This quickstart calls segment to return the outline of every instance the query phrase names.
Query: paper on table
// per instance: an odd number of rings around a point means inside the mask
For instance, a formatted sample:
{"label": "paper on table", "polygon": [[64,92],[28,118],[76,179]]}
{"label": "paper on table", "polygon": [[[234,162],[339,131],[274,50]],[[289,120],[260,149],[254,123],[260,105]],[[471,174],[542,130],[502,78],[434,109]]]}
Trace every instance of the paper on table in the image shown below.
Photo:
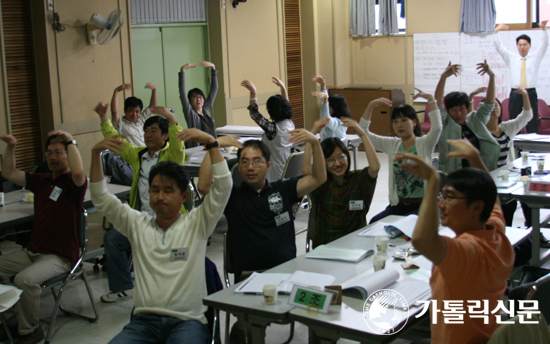
{"label": "paper on table", "polygon": [[389,228],[396,228],[408,237],[411,238],[413,234],[414,230],[418,217],[417,215],[408,215],[401,219],[386,226],[386,230],[387,232]]}
{"label": "paper on table", "polygon": [[255,272],[236,289],[235,292],[240,293],[247,293],[262,294],[264,285],[273,284],[278,286],[278,293],[290,293],[294,284],[297,284],[303,286],[316,286],[323,287],[327,285],[331,285],[335,279],[335,277],[331,275],[308,272],[297,270],[293,274],[283,273],[259,273]]}
{"label": "paper on table", "polygon": [[388,234],[385,230],[385,226],[390,225],[391,224],[387,223],[380,221],[366,227],[363,231],[358,234],[360,236],[373,237],[377,237],[388,236]]}
{"label": "paper on table", "polygon": [[338,260],[340,261],[357,262],[370,255],[374,254],[374,250],[348,248],[329,245],[320,245],[310,252],[306,253],[306,258],[315,259]]}
{"label": "paper on table", "polygon": [[0,284],[0,312],[4,312],[6,310],[10,308],[18,301],[21,294],[23,291],[13,286],[3,285]]}

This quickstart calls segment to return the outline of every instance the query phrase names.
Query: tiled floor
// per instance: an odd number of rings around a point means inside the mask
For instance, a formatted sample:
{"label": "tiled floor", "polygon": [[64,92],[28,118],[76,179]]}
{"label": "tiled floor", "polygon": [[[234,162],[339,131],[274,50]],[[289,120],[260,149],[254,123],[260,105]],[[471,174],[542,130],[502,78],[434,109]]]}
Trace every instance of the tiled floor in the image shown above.
{"label": "tiled floor", "polygon": [[[69,344],[106,343],[118,333],[129,320],[130,314],[133,307],[133,299],[112,304],[106,304],[99,301],[99,297],[108,291],[106,272],[93,272],[92,264],[86,263],[86,274],[93,290],[100,317],[99,322],[93,323],[84,320],[59,314],[55,325],[54,336],[52,342],[60,344],[65,343]],[[372,205],[368,215],[369,219],[385,208],[388,204],[388,174],[387,155],[379,153],[378,155],[382,165]],[[70,284],[63,297],[66,305],[74,309],[91,312],[84,286],[79,280]],[[207,256],[215,262],[221,275],[222,269],[222,252],[223,234],[227,227],[223,217],[211,239],[211,244],[207,250]],[[101,217],[98,213],[89,215],[90,241],[92,246],[100,245],[103,232],[101,225]],[[267,333],[266,343],[281,343],[285,341],[288,335],[289,326],[272,325],[268,328]],[[46,291],[42,294],[41,311],[41,319],[50,320],[53,304],[53,299],[50,292]],[[291,344],[307,344],[307,328],[300,324],[296,324],[295,334]],[[296,229],[305,228],[307,223],[307,213],[300,210],[296,222]],[[305,232],[297,236],[298,254],[303,254],[305,250]],[[517,210],[514,221],[514,225],[523,225],[523,216],[521,212]],[[363,153],[359,152],[359,167],[366,166],[366,159]],[[407,340],[398,340],[393,343],[411,343]],[[48,326],[46,322],[42,323],[43,330],[47,330]],[[339,343],[356,343],[346,340],[340,340]],[[224,325],[224,315],[222,314],[221,324]],[[3,248],[7,248],[5,243],[1,243]]]}

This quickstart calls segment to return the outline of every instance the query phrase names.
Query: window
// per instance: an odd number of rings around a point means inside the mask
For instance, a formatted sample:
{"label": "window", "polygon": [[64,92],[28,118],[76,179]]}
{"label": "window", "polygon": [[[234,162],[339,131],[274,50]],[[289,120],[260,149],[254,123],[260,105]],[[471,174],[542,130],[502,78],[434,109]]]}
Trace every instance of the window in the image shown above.
{"label": "window", "polygon": [[510,24],[512,29],[518,29],[535,27],[541,20],[550,19],[550,1],[546,0],[495,0],[495,5],[497,13],[496,20],[496,24]]}
{"label": "window", "polygon": [[[400,33],[405,33],[406,29],[406,21],[405,14],[406,13],[402,12],[402,8],[403,4],[402,5],[401,0],[397,0],[397,14],[398,28]],[[375,8],[375,24],[376,32],[379,33],[379,5],[378,1],[376,1]],[[401,14],[403,14],[403,17],[401,17]]]}

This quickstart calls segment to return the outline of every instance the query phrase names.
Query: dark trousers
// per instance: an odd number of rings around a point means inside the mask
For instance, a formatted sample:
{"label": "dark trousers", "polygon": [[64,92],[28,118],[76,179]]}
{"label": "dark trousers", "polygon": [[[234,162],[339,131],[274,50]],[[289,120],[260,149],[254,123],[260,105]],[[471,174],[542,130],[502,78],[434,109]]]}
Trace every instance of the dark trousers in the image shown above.
{"label": "dark trousers", "polygon": [[[536,133],[538,128],[538,98],[537,93],[535,88],[529,88],[527,90],[529,97],[530,102],[533,113],[533,117],[528,123],[526,127],[527,133]],[[509,99],[509,111],[510,119],[515,119],[523,110],[523,96],[520,94],[512,92],[516,89],[512,89],[510,93]]]}

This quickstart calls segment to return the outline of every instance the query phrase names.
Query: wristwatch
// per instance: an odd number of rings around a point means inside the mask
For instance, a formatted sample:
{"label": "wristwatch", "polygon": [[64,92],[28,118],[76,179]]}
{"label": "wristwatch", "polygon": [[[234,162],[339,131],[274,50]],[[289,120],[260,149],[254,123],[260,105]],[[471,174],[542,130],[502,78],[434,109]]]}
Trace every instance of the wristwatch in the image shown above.
{"label": "wristwatch", "polygon": [[217,140],[216,141],[206,144],[205,147],[207,150],[214,148],[218,148],[219,146],[219,144]]}
{"label": "wristwatch", "polygon": [[74,140],[66,141],[65,143],[65,147],[70,146],[68,145],[75,144],[73,145],[77,146],[77,141],[73,139]]}

